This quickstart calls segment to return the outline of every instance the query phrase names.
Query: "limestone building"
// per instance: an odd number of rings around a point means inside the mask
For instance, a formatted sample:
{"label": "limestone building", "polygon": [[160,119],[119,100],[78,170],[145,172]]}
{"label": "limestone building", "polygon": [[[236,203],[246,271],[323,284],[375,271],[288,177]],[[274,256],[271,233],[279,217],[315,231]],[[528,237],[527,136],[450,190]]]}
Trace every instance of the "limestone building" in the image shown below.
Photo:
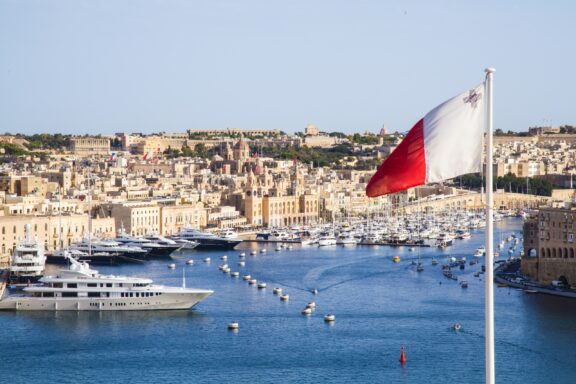
{"label": "limestone building", "polygon": [[537,217],[526,221],[524,225],[524,255],[521,262],[521,269],[524,274],[544,284],[548,284],[555,280],[564,280],[571,284],[576,286],[576,245],[574,240],[576,229],[576,207],[571,204],[565,208],[541,208]]}
{"label": "limestone building", "polygon": [[[60,248],[60,238],[63,247],[67,247],[72,243],[82,240],[83,237],[87,235],[89,226],[89,220],[87,215],[82,215],[70,214],[59,217],[55,215],[50,215],[42,216],[34,215],[0,216],[0,259],[5,263],[9,258],[18,242],[25,237],[25,225],[30,224],[31,232],[31,236],[36,238],[39,243],[43,245],[45,251],[53,251]],[[113,236],[115,230],[114,221],[109,218],[97,218],[92,220],[92,232],[94,236],[105,238]]]}
{"label": "limestone building", "polygon": [[77,136],[79,137],[72,137],[70,140],[70,145],[69,150],[75,154],[80,156],[101,155],[108,155],[110,151],[110,141],[108,138],[100,137],[83,137]]}

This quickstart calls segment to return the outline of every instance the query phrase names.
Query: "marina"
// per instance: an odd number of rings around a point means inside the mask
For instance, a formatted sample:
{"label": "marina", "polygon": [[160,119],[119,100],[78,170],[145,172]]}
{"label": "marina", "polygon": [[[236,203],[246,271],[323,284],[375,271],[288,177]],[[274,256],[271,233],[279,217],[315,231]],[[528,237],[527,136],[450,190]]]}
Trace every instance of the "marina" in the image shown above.
{"label": "marina", "polygon": [[[172,261],[158,259],[142,264],[126,264],[98,268],[101,273],[151,277],[160,284],[176,286],[181,285],[183,268],[189,285],[214,290],[214,294],[191,310],[139,312],[0,312],[0,323],[14,338],[2,338],[0,374],[12,382],[54,380],[69,376],[76,382],[93,382],[94,378],[118,384],[138,375],[139,382],[182,382],[188,376],[199,382],[224,382],[233,375],[237,382],[317,382],[323,380],[334,382],[428,382],[442,379],[451,382],[483,383],[483,362],[480,356],[483,350],[483,286],[482,261],[464,269],[451,267],[452,273],[469,286],[463,290],[459,283],[443,277],[441,266],[464,256],[470,261],[483,240],[483,229],[475,229],[470,239],[455,242],[450,248],[425,247],[410,251],[408,247],[300,247],[262,254],[257,244],[243,244],[236,250],[226,252],[228,265],[246,260],[241,279],[218,271],[218,265],[198,262],[187,266],[187,260],[221,259],[223,251],[191,251],[175,254]],[[553,373],[558,383],[572,382],[571,364],[576,360],[570,337],[576,330],[570,319],[576,316],[576,303],[572,300],[542,295],[528,295],[519,290],[505,287],[495,289],[497,378],[508,383],[524,383],[526,378],[543,383]],[[496,229],[504,234],[519,233],[521,222],[518,218],[499,221]],[[397,361],[401,345],[405,345],[407,363],[402,367]],[[248,283],[252,280],[266,283],[271,289],[260,289]],[[412,262],[419,260],[425,268],[421,273]],[[254,256],[242,259],[239,254],[257,251]],[[137,351],[139,359],[122,358]],[[21,369],[18,373],[5,368],[15,365]],[[54,354],[51,345],[58,345],[59,353]],[[454,364],[455,357],[467,363]],[[48,370],[58,364],[58,373]],[[59,267],[48,265],[48,273]],[[391,261],[396,254],[400,259],[398,263]],[[454,324],[461,325],[457,333],[453,328]],[[166,268],[173,262],[175,269]]]}

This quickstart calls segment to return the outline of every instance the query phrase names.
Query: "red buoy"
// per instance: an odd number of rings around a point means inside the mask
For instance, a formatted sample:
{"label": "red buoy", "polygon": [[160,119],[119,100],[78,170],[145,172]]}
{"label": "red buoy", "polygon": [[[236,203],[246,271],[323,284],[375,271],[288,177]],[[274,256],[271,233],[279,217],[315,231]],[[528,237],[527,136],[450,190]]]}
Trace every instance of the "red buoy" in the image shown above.
{"label": "red buoy", "polygon": [[404,345],[402,345],[401,354],[399,361],[403,366],[406,362],[405,351]]}

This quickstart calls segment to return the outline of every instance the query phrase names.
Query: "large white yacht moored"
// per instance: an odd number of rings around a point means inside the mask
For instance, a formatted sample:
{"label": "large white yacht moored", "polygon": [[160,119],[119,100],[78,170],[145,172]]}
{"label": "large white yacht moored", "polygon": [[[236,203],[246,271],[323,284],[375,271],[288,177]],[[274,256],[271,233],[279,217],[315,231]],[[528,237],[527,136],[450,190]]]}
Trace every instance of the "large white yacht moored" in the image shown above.
{"label": "large white yacht moored", "polygon": [[102,275],[89,267],[88,263],[76,261],[73,257],[67,256],[70,263],[68,269],[61,269],[57,275],[45,276],[39,280],[40,284],[32,285],[24,288],[22,293],[10,294],[6,290],[0,301],[0,310],[43,310],[48,311],[71,310],[113,311],[140,310],[164,310],[189,309],[214,292],[211,290],[190,288],[180,287],[172,287],[153,284],[152,280],[144,278],[108,275]]}
{"label": "large white yacht moored", "polygon": [[10,283],[27,283],[36,282],[44,273],[46,258],[44,254],[43,249],[36,239],[32,239],[30,235],[30,224],[25,224],[25,239],[17,244],[12,255],[10,270]]}

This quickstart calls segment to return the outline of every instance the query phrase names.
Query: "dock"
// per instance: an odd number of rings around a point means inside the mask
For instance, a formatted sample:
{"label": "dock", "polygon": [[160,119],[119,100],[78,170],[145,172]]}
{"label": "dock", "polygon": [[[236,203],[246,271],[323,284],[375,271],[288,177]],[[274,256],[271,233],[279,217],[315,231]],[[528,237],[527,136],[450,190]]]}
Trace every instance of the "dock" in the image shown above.
{"label": "dock", "polygon": [[269,244],[276,243],[295,244],[301,244],[301,240],[274,240],[256,239],[243,239],[242,241],[246,243],[271,243]]}
{"label": "dock", "polygon": [[403,243],[379,242],[369,242],[371,243],[363,242],[359,242],[358,245],[369,246],[385,246],[398,247],[402,246],[411,247],[431,247],[431,245],[429,244],[423,244]]}

